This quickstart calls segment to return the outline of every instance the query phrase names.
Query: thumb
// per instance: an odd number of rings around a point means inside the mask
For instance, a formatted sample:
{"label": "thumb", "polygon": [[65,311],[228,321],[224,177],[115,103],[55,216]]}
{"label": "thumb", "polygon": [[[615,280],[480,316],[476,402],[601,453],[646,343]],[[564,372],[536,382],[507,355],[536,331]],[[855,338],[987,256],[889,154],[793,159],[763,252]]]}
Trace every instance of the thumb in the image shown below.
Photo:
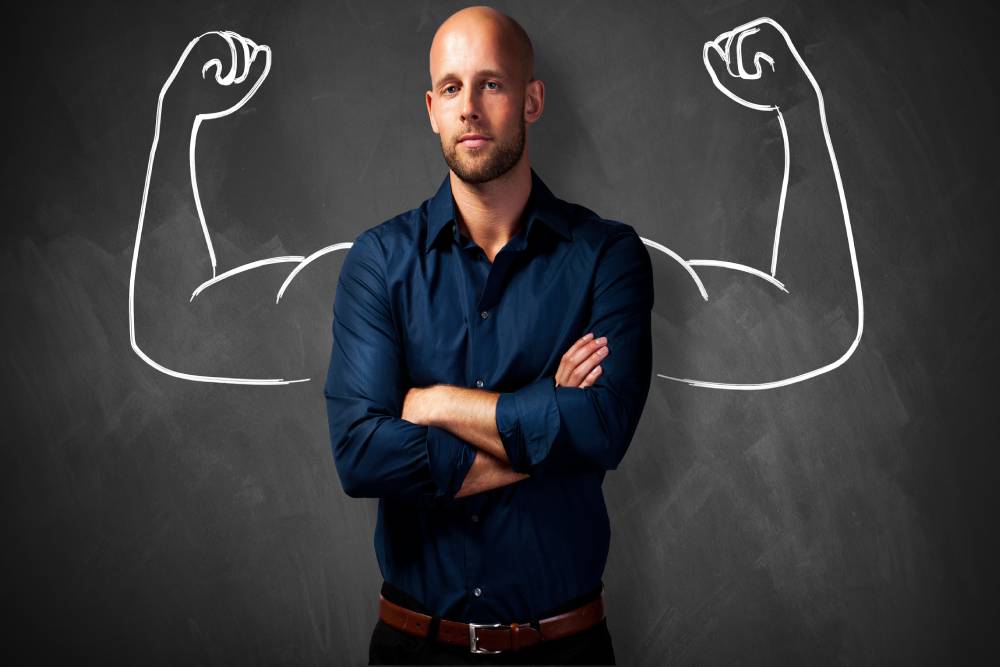
{"label": "thumb", "polygon": [[272,53],[270,48],[266,45],[259,45],[253,44],[249,61],[247,67],[247,81],[252,82],[254,91],[260,85],[267,76],[270,70]]}
{"label": "thumb", "polygon": [[706,69],[717,87],[724,88],[722,81],[728,78],[729,73],[728,66],[728,62],[725,50],[717,41],[708,41],[704,43],[703,52],[703,61]]}

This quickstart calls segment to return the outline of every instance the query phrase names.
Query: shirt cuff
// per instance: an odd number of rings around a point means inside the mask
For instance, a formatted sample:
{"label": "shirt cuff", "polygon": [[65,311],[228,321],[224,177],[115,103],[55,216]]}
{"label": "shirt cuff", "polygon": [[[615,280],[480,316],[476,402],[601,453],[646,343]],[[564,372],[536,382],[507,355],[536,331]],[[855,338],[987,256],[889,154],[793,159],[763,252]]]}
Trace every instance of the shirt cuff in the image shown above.
{"label": "shirt cuff", "polygon": [[516,472],[528,473],[548,456],[560,428],[560,416],[556,399],[554,377],[544,377],[514,392],[500,393],[496,407],[496,426],[512,468]]}
{"label": "shirt cuff", "polygon": [[452,500],[462,485],[475,457],[474,449],[464,441],[446,430],[428,425],[426,443],[427,453],[431,475],[439,490],[429,499],[433,502],[443,502]]}

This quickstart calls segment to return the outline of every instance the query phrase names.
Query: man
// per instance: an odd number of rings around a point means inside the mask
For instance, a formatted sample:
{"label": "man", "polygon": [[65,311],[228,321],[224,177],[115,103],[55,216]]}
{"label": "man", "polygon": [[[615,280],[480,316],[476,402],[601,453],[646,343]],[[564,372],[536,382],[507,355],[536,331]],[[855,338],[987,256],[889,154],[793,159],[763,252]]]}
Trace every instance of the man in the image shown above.
{"label": "man", "polygon": [[340,480],[350,497],[380,497],[374,548],[384,580],[370,651],[370,663],[615,664],[604,612],[602,576],[609,548],[609,522],[601,487],[606,471],[615,469],[626,452],[645,404],[651,377],[652,272],[648,254],[633,228],[555,198],[530,166],[525,127],[542,118],[545,86],[534,77],[532,43],[513,19],[487,7],[470,7],[453,14],[438,28],[429,51],[432,89],[425,94],[428,115],[450,171],[436,194],[420,206],[360,234],[343,262],[334,305],[333,347],[325,389],[332,446]]}
{"label": "man", "polygon": [[[782,27],[766,16],[738,26],[703,44],[703,62],[717,89],[746,108],[773,113],[783,138],[784,170],[768,270],[727,260],[691,259],[637,235],[631,228],[555,198],[530,168],[524,127],[541,118],[545,85],[533,78],[531,43],[516,22],[485,7],[459,11],[441,26],[432,43],[427,108],[451,171],[432,200],[357,237],[302,256],[276,256],[220,270],[198,192],[194,160],[199,124],[235,113],[252,97],[270,71],[271,49],[231,31],[209,31],[190,40],[160,91],[129,279],[129,327],[131,348],[143,362],[166,375],[197,382],[274,386],[305,380],[229,373],[233,360],[293,362],[297,345],[276,345],[275,334],[302,338],[293,313],[263,308],[260,299],[273,284],[276,303],[304,269],[327,285],[315,261],[353,244],[341,268],[334,313],[334,343],[326,385],[330,430],[338,473],[349,495],[381,498],[375,545],[385,584],[372,647],[372,661],[490,661],[469,651],[509,649],[492,659],[531,662],[614,661],[601,602],[601,578],[607,555],[609,528],[601,490],[604,473],[622,461],[650,388],[651,263],[641,241],[663,252],[675,274],[662,277],[671,299],[667,325],[658,334],[660,377],[697,386],[751,391],[787,386],[836,369],[854,353],[863,331],[863,300],[847,205],[818,84]],[[179,321],[226,341],[225,354],[199,348],[200,336],[171,337]],[[230,317],[233,312],[252,313],[254,326],[268,333],[269,355],[260,356],[261,341],[245,332],[250,317]],[[822,316],[831,298],[846,302],[833,320]],[[144,235],[146,217],[158,221],[154,234]],[[304,303],[298,313],[316,312],[322,305]],[[798,167],[790,188],[790,155]]]}

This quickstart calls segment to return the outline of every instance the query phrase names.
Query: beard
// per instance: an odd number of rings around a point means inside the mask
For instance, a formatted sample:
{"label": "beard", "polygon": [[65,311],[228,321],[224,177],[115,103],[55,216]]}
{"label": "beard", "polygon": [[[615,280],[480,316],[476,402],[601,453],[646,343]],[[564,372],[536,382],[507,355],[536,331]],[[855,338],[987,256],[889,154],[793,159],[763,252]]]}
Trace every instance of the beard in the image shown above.
{"label": "beard", "polygon": [[505,143],[494,138],[477,151],[468,151],[460,156],[457,142],[448,147],[442,142],[442,153],[447,164],[457,177],[466,183],[477,184],[491,181],[505,174],[517,164],[523,154],[525,145],[525,122],[522,115],[518,123],[518,131]]}

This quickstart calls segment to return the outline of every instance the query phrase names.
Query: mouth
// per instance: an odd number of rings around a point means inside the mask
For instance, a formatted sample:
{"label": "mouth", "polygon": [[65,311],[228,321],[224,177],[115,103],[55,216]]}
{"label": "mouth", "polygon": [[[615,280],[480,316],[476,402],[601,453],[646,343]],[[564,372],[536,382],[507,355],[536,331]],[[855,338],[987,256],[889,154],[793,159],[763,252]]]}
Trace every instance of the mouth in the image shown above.
{"label": "mouth", "polygon": [[478,147],[483,145],[489,141],[491,141],[491,138],[484,135],[476,134],[466,134],[461,137],[458,143],[467,147],[472,148]]}

